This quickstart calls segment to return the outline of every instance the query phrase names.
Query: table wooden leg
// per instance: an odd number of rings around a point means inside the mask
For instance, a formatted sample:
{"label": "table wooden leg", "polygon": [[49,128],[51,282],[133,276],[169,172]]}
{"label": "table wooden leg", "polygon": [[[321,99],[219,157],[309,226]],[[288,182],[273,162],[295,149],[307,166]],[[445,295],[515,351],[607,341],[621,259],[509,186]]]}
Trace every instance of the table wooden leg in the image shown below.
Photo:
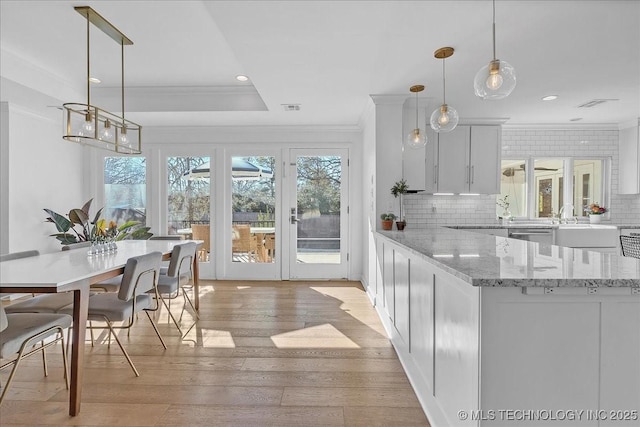
{"label": "table wooden leg", "polygon": [[194,301],[194,304],[196,311],[199,311],[199,265],[198,256],[195,256],[193,262],[193,276],[194,287],[193,289],[194,293],[193,297]]}
{"label": "table wooden leg", "polygon": [[89,284],[87,283],[74,291],[73,325],[72,334],[72,343],[70,367],[71,372],[69,414],[76,417],[80,412],[83,375],[84,343],[85,339],[88,309],[89,289]]}

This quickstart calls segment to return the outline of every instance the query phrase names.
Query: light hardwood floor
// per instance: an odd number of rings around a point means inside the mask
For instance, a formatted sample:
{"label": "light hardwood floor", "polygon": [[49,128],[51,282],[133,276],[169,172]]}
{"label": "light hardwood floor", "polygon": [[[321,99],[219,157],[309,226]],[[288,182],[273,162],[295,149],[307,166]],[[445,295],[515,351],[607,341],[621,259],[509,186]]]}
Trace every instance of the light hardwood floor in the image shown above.
{"label": "light hardwood floor", "polygon": [[[145,316],[140,316],[128,339],[125,330],[119,335],[142,376],[136,378],[115,343],[107,347],[105,333],[95,335],[99,343],[86,346],[85,375],[81,414],[74,418],[68,416],[68,395],[64,385],[58,347],[49,353],[50,376],[43,377],[40,357],[34,356],[24,361],[7,398],[0,409],[0,423],[3,427],[44,425],[121,426],[214,426],[428,426],[428,422],[378,318],[360,284],[356,282],[291,282],[201,281],[200,319],[196,324],[189,310],[184,312],[181,323],[185,331],[193,325],[183,341],[173,324],[168,323],[165,311],[157,315],[168,349],[163,349]],[[181,302],[175,299],[170,309],[180,316]],[[3,384],[8,373],[2,371]]]}

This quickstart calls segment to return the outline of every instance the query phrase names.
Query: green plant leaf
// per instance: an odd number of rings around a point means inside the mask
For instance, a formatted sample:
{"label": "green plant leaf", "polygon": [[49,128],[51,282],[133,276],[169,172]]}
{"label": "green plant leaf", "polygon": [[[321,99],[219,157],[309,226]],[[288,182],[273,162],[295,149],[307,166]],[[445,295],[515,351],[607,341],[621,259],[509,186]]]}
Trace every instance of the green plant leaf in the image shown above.
{"label": "green plant leaf", "polygon": [[47,218],[47,222],[53,222],[56,226],[57,230],[60,232],[65,233],[71,229],[73,225],[71,221],[65,217],[53,211],[48,209],[43,209],[51,217]]}
{"label": "green plant leaf", "polygon": [[66,233],[60,233],[56,234],[53,234],[49,236],[54,237],[62,243],[60,244],[66,245],[71,244],[79,242],[78,241],[75,235],[70,234]]}
{"label": "green plant leaf", "polygon": [[69,218],[73,224],[78,224],[84,227],[88,224],[89,218],[87,214],[81,209],[72,209],[69,213]]}
{"label": "green plant leaf", "polygon": [[150,227],[140,227],[130,233],[130,239],[137,240],[146,240],[150,238],[154,234],[150,233],[149,234]]}
{"label": "green plant leaf", "polygon": [[93,222],[90,224],[94,224],[95,225],[98,221],[99,220],[103,210],[103,208],[102,208],[100,209],[99,209],[94,218]]}
{"label": "green plant leaf", "polygon": [[89,212],[91,204],[92,204],[93,198],[91,199],[85,203],[81,209],[86,215],[88,219],[89,216]]}
{"label": "green plant leaf", "polygon": [[142,224],[140,223],[142,222],[138,221],[131,220],[126,222],[125,223],[118,227],[118,231],[120,232],[124,231],[133,227]]}

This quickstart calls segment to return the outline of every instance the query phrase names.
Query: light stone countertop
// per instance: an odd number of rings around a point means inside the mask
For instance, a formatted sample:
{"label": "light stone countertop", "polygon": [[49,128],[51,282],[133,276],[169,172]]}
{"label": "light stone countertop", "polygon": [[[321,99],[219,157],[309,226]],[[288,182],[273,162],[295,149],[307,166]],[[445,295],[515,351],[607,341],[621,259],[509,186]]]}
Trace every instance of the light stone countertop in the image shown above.
{"label": "light stone countertop", "polygon": [[[552,224],[549,222],[528,222],[514,221],[504,224],[481,224],[475,225],[471,224],[457,225],[447,225],[443,227],[454,229],[519,229],[523,228],[532,229],[551,229],[558,228],[560,224]],[[613,226],[619,229],[640,229],[640,224],[621,224],[605,222],[598,224],[599,225]],[[578,225],[590,225],[589,221],[580,221]]]}
{"label": "light stone countertop", "polygon": [[416,230],[408,229],[404,231],[376,231],[378,235],[390,240],[404,247],[414,254],[474,286],[505,287],[627,287],[640,288],[640,259],[625,257],[615,254],[576,249],[507,238],[441,227],[427,227]]}

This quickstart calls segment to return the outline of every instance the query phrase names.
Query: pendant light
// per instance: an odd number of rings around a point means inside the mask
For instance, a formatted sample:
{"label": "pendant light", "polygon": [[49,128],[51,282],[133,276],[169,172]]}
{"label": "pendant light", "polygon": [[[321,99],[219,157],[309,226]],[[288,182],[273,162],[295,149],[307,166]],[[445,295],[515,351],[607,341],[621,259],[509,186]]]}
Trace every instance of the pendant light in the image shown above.
{"label": "pendant light", "polygon": [[[124,77],[124,46],[134,44],[126,36],[89,6],[79,6],[74,8],[79,14],[86,18],[87,65],[87,104],[77,103],[63,103],[65,133],[63,139],[124,154],[141,154],[141,126],[125,118]],[[122,108],[121,117],[98,107],[91,105],[90,86],[91,79],[90,72],[90,23],[101,30],[119,44],[121,49],[121,90]]]}
{"label": "pendant light", "polygon": [[508,62],[496,59],[495,15],[495,0],[493,0],[493,60],[478,71],[474,79],[475,95],[486,100],[494,100],[506,98],[512,92],[516,85],[516,78],[515,69]]}
{"label": "pendant light", "polygon": [[427,142],[427,138],[425,132],[421,131],[419,127],[418,120],[418,93],[423,91],[426,87],[423,85],[415,85],[410,87],[410,91],[416,95],[416,123],[415,127],[407,136],[406,142],[407,146],[414,149],[418,149],[425,146]]}
{"label": "pendant light", "polygon": [[438,59],[442,59],[443,71],[443,104],[432,113],[430,120],[431,129],[439,133],[452,131],[457,126],[459,119],[458,113],[454,108],[447,105],[446,100],[445,68],[445,59],[453,55],[455,49],[451,47],[444,47],[434,51],[434,57]]}

